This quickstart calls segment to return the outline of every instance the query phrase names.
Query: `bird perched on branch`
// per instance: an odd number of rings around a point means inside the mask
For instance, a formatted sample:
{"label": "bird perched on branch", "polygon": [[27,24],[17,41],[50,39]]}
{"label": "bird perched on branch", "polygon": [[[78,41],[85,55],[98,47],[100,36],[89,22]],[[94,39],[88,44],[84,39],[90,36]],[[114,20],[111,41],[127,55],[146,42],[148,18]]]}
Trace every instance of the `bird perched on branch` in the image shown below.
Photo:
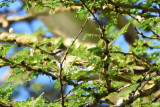
{"label": "bird perched on branch", "polygon": [[[85,66],[89,63],[86,61],[85,61],[78,57],[70,55],[67,55],[66,59],[63,63],[62,67],[66,69],[63,70],[67,73],[69,72],[70,68],[74,69],[75,68],[80,68],[78,69],[79,71],[84,70],[91,70],[95,68],[92,66],[87,67]],[[57,50],[52,53],[50,54],[53,55],[56,62],[58,68],[60,68],[60,63],[62,63],[62,60],[65,54],[65,52],[61,50]]]}
{"label": "bird perched on branch", "polygon": [[[86,66],[90,63],[87,61],[85,61],[78,57],[70,55],[67,55],[66,59],[62,65],[63,70],[63,74],[79,81],[87,81],[100,80],[98,79],[103,78],[103,76],[100,72],[96,72],[96,74],[94,71],[96,67],[96,65],[94,65]],[[56,62],[58,68],[60,68],[60,63],[62,63],[62,60],[65,54],[65,52],[61,50],[57,50],[50,54],[54,56],[54,58]],[[120,76],[116,75],[118,76],[111,78],[112,79],[116,81],[116,80],[124,82],[131,83],[130,79],[124,77],[119,75]]]}

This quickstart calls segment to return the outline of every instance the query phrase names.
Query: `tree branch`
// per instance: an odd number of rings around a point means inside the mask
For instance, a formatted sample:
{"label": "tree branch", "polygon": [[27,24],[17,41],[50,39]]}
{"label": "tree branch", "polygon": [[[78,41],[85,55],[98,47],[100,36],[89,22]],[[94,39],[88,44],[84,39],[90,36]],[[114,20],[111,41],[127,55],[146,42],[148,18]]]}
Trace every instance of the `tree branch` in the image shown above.
{"label": "tree branch", "polygon": [[160,85],[160,81],[156,80],[154,81],[154,85],[150,86],[150,88],[145,90],[145,89],[138,92],[139,91],[134,92],[137,93],[135,95],[131,97],[132,96],[128,96],[128,98],[123,100],[123,102],[118,106],[122,107],[128,105],[129,105],[138,98],[148,96],[155,92],[159,90],[160,86],[159,83]]}
{"label": "tree branch", "polygon": [[146,12],[152,12],[159,13],[160,15],[160,10],[156,8],[151,8],[143,7],[139,5],[133,5],[125,3],[119,2],[114,2],[116,1],[113,2],[112,0],[108,0],[108,3],[113,5],[116,6],[121,7],[126,9],[127,8],[132,9],[130,8],[135,9],[144,10]]}

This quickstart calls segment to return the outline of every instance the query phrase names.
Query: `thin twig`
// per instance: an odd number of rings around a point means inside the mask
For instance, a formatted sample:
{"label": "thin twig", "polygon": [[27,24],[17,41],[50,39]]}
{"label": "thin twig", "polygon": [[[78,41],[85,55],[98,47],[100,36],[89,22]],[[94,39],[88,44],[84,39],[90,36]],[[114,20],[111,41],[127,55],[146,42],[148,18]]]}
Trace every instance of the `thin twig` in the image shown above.
{"label": "thin twig", "polygon": [[[128,101],[126,99],[120,106],[127,104],[131,104],[136,98],[136,92],[138,92],[139,90],[140,94],[142,89],[138,89],[141,87],[141,85],[143,88],[145,84],[143,86],[142,85],[142,82],[145,81],[145,80],[148,74],[149,75],[150,74],[152,70],[149,70],[140,82],[136,89],[129,94]],[[150,79],[150,78],[149,77],[149,79]],[[138,97],[137,96],[137,98],[138,98]],[[127,102],[126,103],[126,101],[127,101]]]}
{"label": "thin twig", "polygon": [[[60,64],[60,70],[59,74],[60,78],[61,92],[62,106],[63,107],[64,107],[64,100],[63,89],[63,85],[62,80],[63,82],[62,74],[63,66],[62,68],[64,61],[65,61],[68,54],[69,49],[70,49],[75,42],[82,32],[84,27],[88,21],[88,19],[86,19],[80,30],[78,34],[75,38],[71,44],[67,49],[62,60]],[[92,7],[94,3],[94,1],[92,5],[90,8],[92,8]]]}
{"label": "thin twig", "polygon": [[[160,40],[159,38],[159,35],[154,32],[151,28],[150,31],[157,37],[155,38],[152,37],[151,40],[152,38],[154,39],[157,39]],[[129,14],[128,15],[137,21],[138,23],[142,23],[138,19],[133,16]],[[140,33],[140,35],[142,35],[143,38],[149,38],[150,39],[150,38],[143,35]],[[136,30],[137,31],[137,30]],[[138,33],[138,32],[137,32]]]}
{"label": "thin twig", "polygon": [[0,101],[0,107],[14,107],[14,105],[12,103],[8,104],[6,104]]}
{"label": "thin twig", "polygon": [[155,97],[152,101],[152,103],[157,101],[160,97],[160,93],[159,95]]}
{"label": "thin twig", "polygon": [[69,49],[70,49],[79,36],[82,32],[83,29],[85,25],[88,21],[88,19],[86,19],[86,20],[82,26],[80,31],[73,41],[72,44],[68,47],[62,60],[60,64],[60,70],[59,74],[60,78],[61,92],[62,106],[63,107],[64,107],[64,100],[63,89],[63,85],[62,80],[63,82],[62,77],[62,73],[63,67],[62,66],[64,62],[65,61],[68,54]]}
{"label": "thin twig", "polygon": [[132,51],[133,52],[126,53],[119,51],[109,51],[109,53],[120,53],[124,55],[132,55],[136,57],[138,59],[139,59],[144,62],[149,66],[147,67],[151,67],[153,65],[145,59],[139,56]]}
{"label": "thin twig", "polygon": [[153,81],[155,82],[153,86],[149,87],[149,89],[143,90],[139,90],[139,93],[138,93],[133,96],[132,97],[132,92],[130,95],[127,99],[124,99],[122,103],[120,103],[122,104],[118,106],[120,107],[124,107],[125,105],[129,105],[133,103],[136,99],[149,96],[153,93],[159,90],[160,86],[159,83],[160,85],[160,81],[158,80]]}
{"label": "thin twig", "polygon": [[0,60],[1,59],[7,63],[11,68],[20,68],[20,67],[29,71],[34,71],[44,74],[48,76],[51,76],[53,80],[57,79],[58,78],[51,73],[45,71],[40,68],[37,68],[39,69],[32,67],[34,66],[30,66],[24,61],[23,61],[19,64],[15,64],[17,63],[13,61],[6,58],[7,57],[0,56]]}
{"label": "thin twig", "polygon": [[124,8],[130,8],[128,9],[133,8],[131,9],[135,8],[133,9],[144,10],[146,12],[152,12],[159,13],[160,15],[160,10],[156,8],[153,8],[143,7],[139,5],[135,5],[129,4],[122,2],[123,3],[114,1],[111,0],[108,0],[108,3],[113,5],[116,6]]}
{"label": "thin twig", "polygon": [[130,52],[127,53],[119,51],[109,51],[109,53],[119,53],[125,55],[132,55],[132,53]]}
{"label": "thin twig", "polygon": [[63,107],[64,107],[64,98],[63,91],[62,86],[63,88],[62,77],[62,73],[63,67],[62,66],[64,62],[65,61],[68,54],[69,49],[72,47],[75,42],[82,32],[85,25],[88,21],[88,19],[86,19],[80,30],[78,34],[75,38],[71,44],[67,49],[62,60],[60,64],[60,70],[59,74],[60,78],[61,92],[62,106]]}
{"label": "thin twig", "polygon": [[[90,14],[91,12],[91,14],[95,20],[96,22],[99,26],[101,30],[101,37],[100,38],[104,39],[104,34],[105,30],[103,26],[95,16],[93,12],[92,12],[90,8],[89,10],[89,8],[85,3],[83,0],[80,0],[85,7],[89,12]],[[105,41],[106,41],[106,40],[105,39]],[[108,42],[108,41],[107,40],[107,42]]]}
{"label": "thin twig", "polygon": [[143,80],[144,82],[148,74],[151,74],[149,73],[153,70],[149,70],[143,78],[140,83],[135,90],[133,94],[133,96],[134,96],[136,92],[137,92],[139,87],[141,87]]}
{"label": "thin twig", "polygon": [[153,34],[157,36],[155,37],[148,37],[146,36],[141,32],[142,33],[138,32],[137,28],[135,28],[135,29],[137,33],[138,34],[142,36],[143,38],[152,39],[156,39],[160,40],[159,36],[157,34]]}
{"label": "thin twig", "polygon": [[[100,40],[101,39],[103,39],[105,41],[104,52],[102,53],[106,53],[107,58],[101,58],[103,61],[103,72],[102,73],[104,77],[106,84],[105,86],[107,90],[107,92],[103,92],[106,94],[110,92],[111,91],[110,88],[110,82],[108,78],[108,73],[107,75],[108,67],[109,67],[108,60],[110,59],[109,56],[108,47],[109,41],[106,37],[105,39],[105,28],[104,27],[95,16],[91,9],[88,8],[88,7],[83,0],[80,0],[84,6],[89,12],[90,14],[91,12],[91,14],[99,26],[101,30]],[[98,102],[102,97],[103,96],[99,96],[99,97],[94,99],[93,101],[88,104],[88,105],[92,106]]]}
{"label": "thin twig", "polygon": [[[148,80],[147,81],[145,81],[146,78],[148,74],[149,75],[150,74],[152,70],[150,70],[146,73],[146,75],[143,77],[143,79],[140,81],[139,85],[137,87],[135,90],[130,93],[129,100],[131,100],[129,102],[132,103],[135,99],[134,99],[134,96],[135,96],[136,92],[138,92],[138,91],[141,92],[142,89],[146,84]],[[142,83],[144,81],[146,82],[144,85],[142,86]],[[141,87],[141,89],[139,89]],[[151,77],[149,79],[151,78]],[[142,87],[141,86],[142,86]]]}
{"label": "thin twig", "polygon": [[132,51],[132,54],[138,59],[139,59],[147,64],[149,68],[153,65],[150,63],[150,62],[143,58],[137,55]]}

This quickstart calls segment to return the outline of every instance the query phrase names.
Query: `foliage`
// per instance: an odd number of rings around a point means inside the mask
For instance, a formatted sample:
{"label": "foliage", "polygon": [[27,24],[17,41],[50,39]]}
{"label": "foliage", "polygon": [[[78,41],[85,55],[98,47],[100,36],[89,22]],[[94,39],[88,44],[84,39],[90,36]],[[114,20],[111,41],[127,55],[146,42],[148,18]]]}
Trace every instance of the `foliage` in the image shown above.
{"label": "foliage", "polygon": [[[60,38],[58,41],[56,37],[53,38],[43,39],[37,42],[30,40],[28,42],[22,43],[17,42],[17,39],[24,36],[25,34],[21,35],[15,34],[17,36],[12,36],[12,39],[8,37],[4,37],[4,43],[0,43],[0,67],[9,66],[13,71],[11,75],[8,79],[5,84],[0,87],[0,105],[9,105],[19,107],[37,107],[41,106],[48,107],[58,107],[65,106],[70,107],[89,106],[93,106],[102,101],[107,104],[121,106],[129,105],[136,106],[159,106],[158,100],[160,96],[154,92],[158,92],[160,88],[159,84],[160,82],[159,72],[160,64],[160,56],[159,52],[155,52],[149,53],[147,50],[160,49],[157,41],[155,44],[154,40],[160,41],[159,32],[159,24],[160,18],[156,14],[160,15],[159,7],[160,5],[158,0],[143,1],[139,0],[90,0],[86,1],[82,0],[78,1],[70,0],[27,0],[23,3],[29,10],[32,6],[37,10],[41,10],[45,7],[49,7],[53,11],[59,6],[64,6],[68,7],[77,6],[82,6],[77,11],[76,18],[85,19],[91,16],[93,17],[93,21],[98,24],[99,28],[96,30],[100,32],[100,35],[94,34],[85,34],[83,38],[84,40],[90,37],[94,38],[99,36],[99,42],[93,48],[88,48],[83,45],[72,44],[71,47],[67,47],[66,58],[64,56],[64,63],[62,62],[58,65],[56,59],[56,55],[53,51],[60,48],[66,38]],[[47,101],[44,96],[44,91],[36,98],[30,98],[24,101],[19,101],[11,102],[11,96],[15,88],[20,85],[37,77],[39,75],[45,75],[49,77],[53,80],[54,88],[61,89],[61,98],[55,101]],[[123,52],[121,47],[113,44],[113,43],[120,35],[124,34],[130,30],[133,23],[132,20],[136,20],[138,24],[136,26],[136,34],[142,37],[139,39],[135,40],[133,44],[130,44],[130,48],[128,52]],[[118,22],[119,13],[130,18],[131,21],[125,24],[119,31],[115,26]],[[11,48],[17,45],[26,47],[13,57],[8,58],[7,55]],[[63,89],[64,85],[70,85],[74,87],[66,94],[63,93]],[[100,22],[100,17],[108,17],[109,20],[104,27]],[[15,2],[12,0],[8,1],[3,1],[0,7],[7,6],[9,2]],[[103,12],[98,17],[94,17],[97,9]],[[43,34],[46,32],[43,32],[41,27],[35,34]],[[149,97],[153,101],[148,100],[144,101],[144,97]],[[149,36],[145,36],[146,31],[153,34]],[[144,20],[140,21],[135,16],[139,16]],[[12,45],[6,42],[14,42]],[[113,100],[121,103],[119,105]],[[41,90],[39,86],[36,90]],[[124,99],[120,102],[120,98]],[[69,56],[75,56],[70,58]]]}
{"label": "foliage", "polygon": [[1,0],[0,3],[0,8],[3,8],[1,7],[7,6],[8,8],[9,4],[9,3],[13,3],[17,0]]}

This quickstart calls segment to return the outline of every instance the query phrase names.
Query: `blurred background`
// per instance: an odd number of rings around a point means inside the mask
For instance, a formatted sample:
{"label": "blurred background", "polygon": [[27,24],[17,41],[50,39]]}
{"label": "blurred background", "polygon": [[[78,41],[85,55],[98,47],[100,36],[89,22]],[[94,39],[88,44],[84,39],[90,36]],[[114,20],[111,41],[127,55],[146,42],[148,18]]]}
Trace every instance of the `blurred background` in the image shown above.
{"label": "blurred background", "polygon": [[[31,97],[37,97],[43,92],[45,92],[44,97],[49,100],[53,100],[59,98],[60,94],[58,89],[56,90],[55,91],[53,83],[54,82],[52,79],[44,75],[39,75],[39,76],[32,80],[28,82],[24,82],[24,84],[19,85],[15,88],[11,97],[12,100],[15,101],[23,101]],[[43,22],[43,21],[37,18],[33,18],[29,20],[27,18],[26,20],[14,21],[8,22],[4,20],[3,23],[0,24],[0,32],[8,32],[10,28],[13,28],[14,29],[14,33],[20,33],[31,34],[37,32],[46,32],[41,36],[44,36],[48,38],[54,37],[54,34],[49,31]],[[28,13],[27,10],[22,9],[23,4],[24,3],[19,0],[18,0],[14,3],[10,3],[9,6],[10,7],[6,7],[0,8],[0,19],[4,19],[4,17],[8,17],[6,18],[13,17],[23,16],[26,15]],[[11,70],[9,66],[5,66],[5,67],[0,68],[0,86],[2,86],[6,81],[9,77],[11,73]],[[120,35],[115,41],[114,44],[119,46],[120,47],[121,47],[123,52],[128,52],[129,48],[129,47],[123,36],[124,35]],[[14,56],[17,52],[21,51],[25,47],[21,47],[13,46],[7,54],[8,59],[9,58]],[[65,93],[66,93],[73,87],[71,86],[67,86],[65,89]],[[152,35],[148,32],[144,32],[145,35]],[[153,51],[159,51],[157,50],[152,50],[152,51],[148,49],[149,53],[150,53]],[[11,45],[15,45],[13,44],[11,43]],[[4,42],[0,42],[1,43],[3,43]],[[41,90],[38,89],[40,88]]]}

